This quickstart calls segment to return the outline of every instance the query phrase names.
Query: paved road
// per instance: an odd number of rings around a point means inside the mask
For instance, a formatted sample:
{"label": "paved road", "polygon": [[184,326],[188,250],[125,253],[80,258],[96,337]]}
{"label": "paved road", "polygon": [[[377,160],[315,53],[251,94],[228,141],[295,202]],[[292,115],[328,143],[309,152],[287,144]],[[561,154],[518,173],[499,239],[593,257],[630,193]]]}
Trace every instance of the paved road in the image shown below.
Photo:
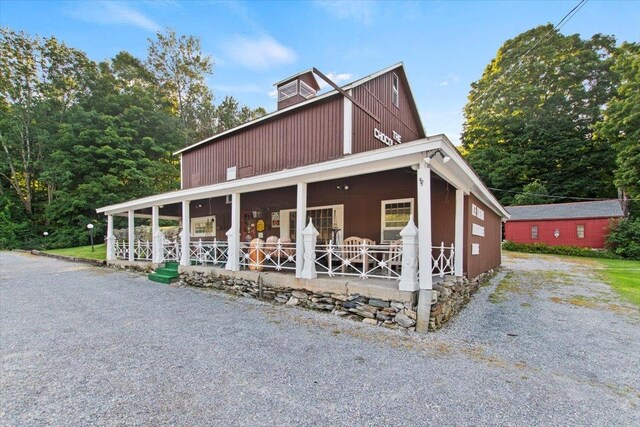
{"label": "paved road", "polygon": [[0,425],[265,425],[499,425],[638,425],[640,421],[640,369],[640,316],[637,310],[621,302],[608,288],[589,276],[590,267],[545,259],[509,258],[505,271],[490,285],[482,288],[464,312],[445,330],[425,336],[382,329],[327,315],[207,291],[159,285],[139,275],[15,253],[0,253],[1,402]]}

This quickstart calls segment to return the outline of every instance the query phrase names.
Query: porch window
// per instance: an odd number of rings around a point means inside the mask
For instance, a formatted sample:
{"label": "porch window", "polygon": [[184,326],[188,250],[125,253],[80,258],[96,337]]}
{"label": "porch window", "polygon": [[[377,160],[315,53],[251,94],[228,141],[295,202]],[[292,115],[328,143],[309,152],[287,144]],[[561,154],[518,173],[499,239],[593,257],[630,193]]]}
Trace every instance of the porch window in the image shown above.
{"label": "porch window", "polygon": [[196,237],[214,237],[216,233],[216,220],[215,216],[209,216],[205,217],[191,218],[191,236]]}
{"label": "porch window", "polygon": [[406,199],[387,200],[381,202],[382,206],[381,213],[382,222],[381,227],[381,242],[389,242],[400,239],[400,232],[407,224],[413,211],[413,199]]}
{"label": "porch window", "polygon": [[394,106],[399,107],[399,81],[398,76],[394,73],[392,76],[392,102]]}
{"label": "porch window", "polygon": [[577,238],[582,239],[585,237],[585,228],[583,224],[578,224],[577,227]]}
{"label": "porch window", "polygon": [[536,225],[532,225],[531,228],[531,239],[538,239],[538,226]]}
{"label": "porch window", "polygon": [[[331,206],[327,206],[311,208],[307,208],[307,219],[305,225],[311,217],[314,226],[319,233],[317,237],[318,244],[328,244],[331,239],[335,243],[340,240],[343,227],[343,205],[335,205]],[[281,237],[288,235],[291,240],[295,242],[296,232],[296,222],[297,214],[296,210],[285,210],[280,212],[281,224]],[[340,228],[340,231],[335,231]]]}

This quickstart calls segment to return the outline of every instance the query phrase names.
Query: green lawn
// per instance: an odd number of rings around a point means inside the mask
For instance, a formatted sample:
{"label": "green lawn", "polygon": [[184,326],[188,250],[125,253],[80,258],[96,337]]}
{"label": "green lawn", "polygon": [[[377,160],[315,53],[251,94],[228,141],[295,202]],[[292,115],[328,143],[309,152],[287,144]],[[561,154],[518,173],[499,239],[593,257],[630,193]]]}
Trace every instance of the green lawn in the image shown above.
{"label": "green lawn", "polygon": [[605,259],[598,259],[598,262],[602,264],[605,268],[602,273],[603,278],[609,284],[624,298],[640,306],[640,261]]}
{"label": "green lawn", "polygon": [[91,246],[86,246],[70,248],[47,250],[43,252],[45,252],[60,255],[71,256],[81,258],[104,260],[106,259],[106,244],[94,245],[95,250],[93,253],[91,250]]}

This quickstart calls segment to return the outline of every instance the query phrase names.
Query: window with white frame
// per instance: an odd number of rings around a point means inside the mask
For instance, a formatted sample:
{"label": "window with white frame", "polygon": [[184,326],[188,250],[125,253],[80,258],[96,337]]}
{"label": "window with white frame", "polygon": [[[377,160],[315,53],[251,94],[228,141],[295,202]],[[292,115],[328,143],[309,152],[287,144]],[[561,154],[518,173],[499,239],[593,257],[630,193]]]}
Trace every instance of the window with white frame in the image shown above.
{"label": "window with white frame", "polygon": [[407,199],[385,200],[381,202],[381,243],[389,242],[400,239],[400,232],[407,224],[413,211],[413,201],[412,197]]}
{"label": "window with white frame", "polygon": [[538,226],[536,225],[532,225],[531,228],[531,239],[538,239]]}
{"label": "window with white frame", "polygon": [[398,76],[394,73],[392,76],[392,103],[397,107],[399,107],[399,80]]}
{"label": "window with white frame", "polygon": [[215,237],[216,233],[216,220],[215,216],[208,216],[206,217],[199,217],[191,219],[191,237]]}
{"label": "window with white frame", "polygon": [[[318,232],[317,241],[318,244],[328,244],[330,239],[339,244],[343,238],[342,234],[344,229],[343,222],[343,205],[333,205],[329,206],[313,207],[307,209],[306,214],[307,218],[304,224],[308,223],[310,217],[314,226]],[[297,213],[295,209],[280,210],[280,237],[286,237],[294,241],[296,237],[296,225]]]}
{"label": "window with white frame", "polygon": [[585,226],[582,224],[577,224],[577,238],[582,239],[585,237]]}

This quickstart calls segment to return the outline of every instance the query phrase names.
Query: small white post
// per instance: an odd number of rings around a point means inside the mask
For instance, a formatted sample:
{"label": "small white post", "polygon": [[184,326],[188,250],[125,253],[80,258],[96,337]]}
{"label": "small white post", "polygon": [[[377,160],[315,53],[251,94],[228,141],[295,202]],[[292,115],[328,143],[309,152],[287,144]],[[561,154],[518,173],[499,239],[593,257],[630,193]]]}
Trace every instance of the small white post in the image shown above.
{"label": "small white post", "polygon": [[306,220],[307,190],[307,183],[298,183],[297,188],[296,219],[296,277],[301,279],[302,275],[304,253],[303,230],[305,226]]}
{"label": "small white post", "polygon": [[418,235],[419,231],[414,222],[413,215],[411,215],[409,221],[400,233],[402,240],[402,267],[399,285],[399,291],[415,291],[419,289],[418,276]]}
{"label": "small white post", "polygon": [[457,188],[456,192],[455,215],[455,238],[454,275],[457,277],[463,277],[463,254],[464,222],[464,191]]}
{"label": "small white post", "polygon": [[159,206],[152,206],[152,253],[153,251],[152,262],[158,264],[165,262],[164,261],[164,235],[160,229],[159,224]]}
{"label": "small white post", "polygon": [[134,262],[135,258],[135,221],[134,210],[129,210],[128,213],[128,258],[129,262]]}
{"label": "small white post", "polygon": [[116,240],[113,231],[113,215],[107,215],[107,239],[106,260],[111,261],[115,260],[115,244]]}
{"label": "small white post", "polygon": [[313,225],[311,217],[307,226],[302,232],[304,251],[303,262],[301,274],[301,278],[306,279],[313,279],[317,278],[317,274],[315,265],[316,261],[315,247],[316,247],[318,232]]}
{"label": "small white post", "polygon": [[190,201],[187,200],[182,202],[182,232],[180,233],[181,243],[181,250],[180,265],[185,266],[191,265],[190,264]]}
{"label": "small white post", "polygon": [[240,193],[232,193],[231,202],[231,228],[226,233],[228,244],[228,248],[227,261],[225,269],[231,271],[239,271],[239,261],[240,239]]}

